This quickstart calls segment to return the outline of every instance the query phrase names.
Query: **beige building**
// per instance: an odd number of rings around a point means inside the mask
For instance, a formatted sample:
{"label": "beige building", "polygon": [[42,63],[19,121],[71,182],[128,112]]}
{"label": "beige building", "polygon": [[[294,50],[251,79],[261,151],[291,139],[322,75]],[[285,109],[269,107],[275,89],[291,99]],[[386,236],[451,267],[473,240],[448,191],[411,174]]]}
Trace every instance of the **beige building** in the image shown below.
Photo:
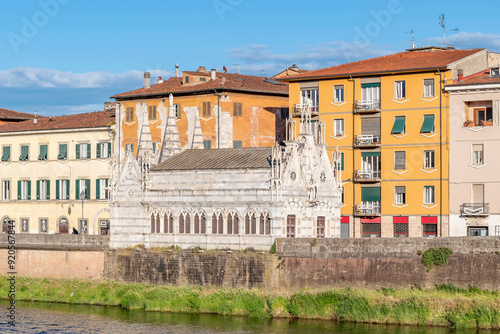
{"label": "beige building", "polygon": [[73,228],[84,234],[107,234],[109,227],[108,182],[110,175],[114,114],[114,110],[66,116],[37,118],[17,123],[0,125],[0,168],[1,190],[0,215],[4,232],[6,227],[5,221],[15,219],[15,228],[17,233],[71,233]]}
{"label": "beige building", "polygon": [[477,236],[500,235],[500,178],[499,174],[500,166],[500,83],[499,64],[487,70],[465,78],[459,78],[459,81],[446,87],[446,91],[450,94],[450,165],[449,184],[450,236]]}

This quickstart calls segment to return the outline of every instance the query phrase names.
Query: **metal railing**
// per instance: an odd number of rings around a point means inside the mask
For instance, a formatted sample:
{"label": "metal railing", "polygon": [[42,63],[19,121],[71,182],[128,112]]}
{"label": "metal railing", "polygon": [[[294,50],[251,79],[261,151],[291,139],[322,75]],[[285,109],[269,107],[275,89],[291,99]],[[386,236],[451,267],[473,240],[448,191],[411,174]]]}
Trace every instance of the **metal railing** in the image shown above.
{"label": "metal railing", "polygon": [[[295,117],[301,116],[302,111],[306,108],[307,104],[295,104],[293,109],[292,116]],[[314,116],[319,115],[319,109],[318,105],[310,105],[311,111],[311,115]]]}
{"label": "metal railing", "polygon": [[380,215],[381,211],[381,206],[380,202],[366,202],[368,203],[358,204],[356,208],[356,214],[361,216]]}
{"label": "metal railing", "polygon": [[381,107],[381,101],[378,99],[375,99],[371,100],[359,100],[355,101],[355,106],[354,110],[356,113],[369,112],[376,112],[380,111]]}
{"label": "metal railing", "polygon": [[381,177],[381,172],[379,169],[378,171],[374,170],[357,170],[355,176],[356,181],[368,181],[366,182],[375,181],[380,181]]}
{"label": "metal railing", "polygon": [[461,215],[466,216],[485,216],[489,215],[489,203],[463,203],[460,207]]}
{"label": "metal railing", "polygon": [[358,135],[356,136],[355,145],[357,147],[367,147],[380,146],[381,142],[381,136],[379,135]]}

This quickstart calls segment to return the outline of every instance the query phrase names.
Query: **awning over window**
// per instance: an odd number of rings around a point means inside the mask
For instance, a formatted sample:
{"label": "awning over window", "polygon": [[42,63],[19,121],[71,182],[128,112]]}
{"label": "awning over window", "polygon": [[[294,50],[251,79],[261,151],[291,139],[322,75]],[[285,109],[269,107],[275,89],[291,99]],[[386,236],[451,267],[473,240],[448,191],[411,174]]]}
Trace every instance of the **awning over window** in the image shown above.
{"label": "awning over window", "polygon": [[405,126],[405,116],[397,116],[396,115],[395,120],[392,130],[392,133],[395,134],[401,134],[404,132]]}
{"label": "awning over window", "polygon": [[407,216],[404,217],[400,216],[397,216],[393,217],[393,223],[403,223],[408,224],[408,220],[409,221]]}
{"label": "awning over window", "polygon": [[422,224],[437,224],[437,216],[432,217],[426,216],[422,216],[421,219]]}
{"label": "awning over window", "polygon": [[373,218],[361,218],[361,223],[381,223],[381,217],[375,217]]}
{"label": "awning over window", "polygon": [[363,157],[378,156],[382,155],[381,154],[381,152],[362,152],[361,155]]}
{"label": "awning over window", "polygon": [[349,217],[347,216],[342,216],[341,219],[341,223],[349,223]]}
{"label": "awning over window", "polygon": [[381,199],[381,188],[379,187],[365,187],[361,188],[361,201],[372,201],[379,202]]}
{"label": "awning over window", "polygon": [[381,86],[380,82],[375,82],[373,83],[365,83],[361,84],[361,88],[379,87]]}
{"label": "awning over window", "polygon": [[434,115],[424,115],[424,119],[423,124],[421,129],[421,133],[429,133],[434,131]]}

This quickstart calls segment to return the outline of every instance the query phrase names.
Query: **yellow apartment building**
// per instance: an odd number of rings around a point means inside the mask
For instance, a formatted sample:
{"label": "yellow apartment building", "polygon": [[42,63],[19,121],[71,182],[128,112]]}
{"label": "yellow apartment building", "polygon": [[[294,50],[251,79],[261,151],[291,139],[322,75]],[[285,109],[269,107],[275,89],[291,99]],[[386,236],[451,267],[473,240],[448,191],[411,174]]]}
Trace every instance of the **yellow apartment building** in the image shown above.
{"label": "yellow apartment building", "polygon": [[487,67],[489,53],[483,49],[459,50],[427,47],[317,70],[287,78],[289,83],[290,121],[301,116],[301,111],[308,105],[312,108],[314,124],[323,124],[318,131],[326,139],[327,149],[331,152],[338,150],[342,157],[343,198],[341,232],[342,237],[425,237],[449,235],[448,217],[449,133],[448,117],[449,109],[448,95],[444,93],[443,87],[460,76],[473,74]]}

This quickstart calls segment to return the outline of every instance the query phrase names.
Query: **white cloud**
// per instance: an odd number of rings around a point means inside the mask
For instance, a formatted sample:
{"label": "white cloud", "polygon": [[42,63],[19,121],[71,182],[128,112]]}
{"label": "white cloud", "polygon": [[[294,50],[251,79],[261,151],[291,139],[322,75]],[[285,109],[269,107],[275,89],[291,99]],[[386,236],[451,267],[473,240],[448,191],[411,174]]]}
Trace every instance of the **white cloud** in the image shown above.
{"label": "white cloud", "polygon": [[[110,87],[122,84],[125,82],[141,82],[143,79],[143,72],[137,71],[128,71],[119,74],[107,72],[90,72],[80,73],[66,72],[50,69],[42,69],[22,67],[0,71],[0,87],[9,87],[13,88],[28,87],[51,88],[95,88]],[[174,74],[171,72],[160,70],[151,70],[153,84],[153,78],[160,76],[167,77]]]}
{"label": "white cloud", "polygon": [[[471,33],[463,31],[457,34],[453,34],[446,37],[447,44],[452,45],[461,49],[474,48],[485,48],[493,52],[500,52],[500,35],[496,34],[477,32]],[[440,46],[443,42],[443,36],[439,37],[430,37],[425,39],[427,43]],[[459,42],[457,45],[457,41]]]}

